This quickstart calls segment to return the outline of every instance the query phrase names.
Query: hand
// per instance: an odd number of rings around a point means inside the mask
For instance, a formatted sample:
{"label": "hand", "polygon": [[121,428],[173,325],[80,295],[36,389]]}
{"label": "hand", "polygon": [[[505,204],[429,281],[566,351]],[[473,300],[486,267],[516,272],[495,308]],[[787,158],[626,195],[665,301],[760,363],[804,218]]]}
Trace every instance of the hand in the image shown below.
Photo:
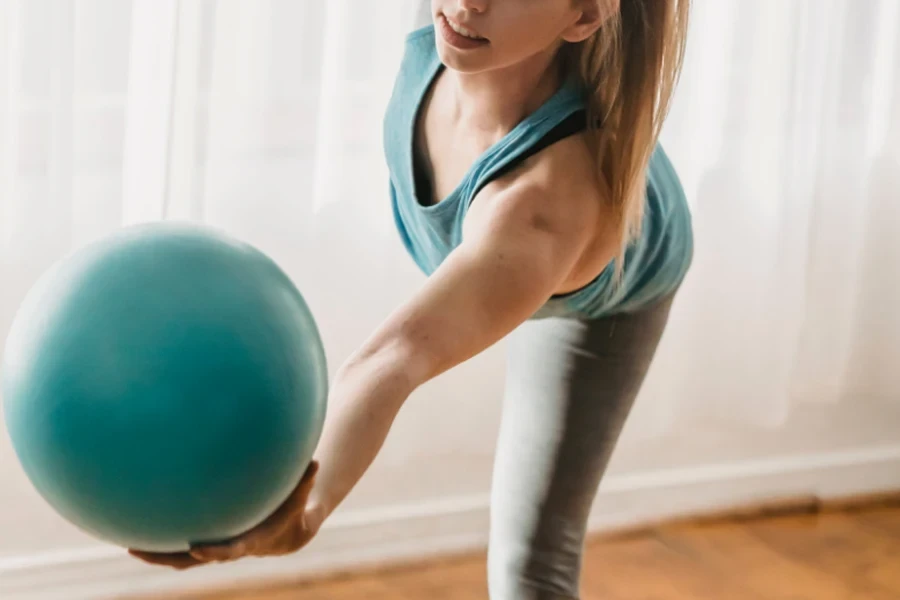
{"label": "hand", "polygon": [[316,535],[324,518],[324,510],[320,507],[307,505],[318,468],[318,462],[312,461],[299,484],[284,503],[262,523],[245,533],[224,543],[192,546],[189,551],[173,553],[155,553],[130,549],[129,554],[149,564],[166,566],[181,570],[212,563],[233,561],[245,557],[279,556],[294,553],[306,545]]}

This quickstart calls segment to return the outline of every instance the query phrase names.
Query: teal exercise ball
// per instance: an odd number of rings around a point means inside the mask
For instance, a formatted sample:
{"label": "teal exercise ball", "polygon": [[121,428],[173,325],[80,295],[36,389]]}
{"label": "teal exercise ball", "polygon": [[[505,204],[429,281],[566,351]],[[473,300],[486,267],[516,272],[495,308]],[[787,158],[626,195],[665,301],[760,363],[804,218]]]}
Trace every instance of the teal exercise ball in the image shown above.
{"label": "teal exercise ball", "polygon": [[28,293],[14,319],[4,348],[2,368],[3,413],[15,452],[34,488],[62,517],[98,539],[124,547],[157,552],[184,551],[193,544],[225,541],[259,524],[286,499],[302,477],[321,435],[326,410],[327,370],[321,337],[307,303],[287,275],[264,253],[217,230],[197,225],[164,222],[127,227],[73,252],[49,269]]}

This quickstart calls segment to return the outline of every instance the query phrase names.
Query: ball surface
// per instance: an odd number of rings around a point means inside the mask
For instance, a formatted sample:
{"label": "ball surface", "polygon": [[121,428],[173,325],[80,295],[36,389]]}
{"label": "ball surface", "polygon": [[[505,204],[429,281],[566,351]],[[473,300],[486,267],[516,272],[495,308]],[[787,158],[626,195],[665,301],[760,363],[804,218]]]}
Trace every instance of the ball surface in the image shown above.
{"label": "ball surface", "polygon": [[254,527],[280,505],[300,480],[311,459],[323,427],[327,392],[327,371],[321,338],[307,303],[283,271],[263,253],[220,232],[188,224],[161,223],[129,227],[77,251],[54,265],[32,288],[14,319],[3,354],[2,385],[5,422],[18,458],[35,488],[60,515],[95,537],[120,546],[159,552],[182,551],[194,543],[223,541]]}

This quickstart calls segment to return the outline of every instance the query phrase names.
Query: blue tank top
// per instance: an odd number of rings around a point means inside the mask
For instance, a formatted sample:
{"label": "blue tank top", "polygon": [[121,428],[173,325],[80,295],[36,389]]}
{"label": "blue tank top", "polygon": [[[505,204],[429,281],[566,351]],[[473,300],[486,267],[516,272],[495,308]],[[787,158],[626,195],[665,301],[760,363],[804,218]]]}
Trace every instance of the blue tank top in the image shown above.
{"label": "blue tank top", "polygon": [[[384,148],[390,176],[390,195],[395,222],[404,245],[421,270],[429,276],[462,241],[464,218],[476,194],[506,167],[532,150],[556,127],[574,113],[585,109],[585,101],[574,85],[564,85],[547,101],[477,159],[451,194],[436,204],[423,204],[417,196],[414,157],[415,127],[425,96],[443,67],[436,50],[433,25],[407,35],[405,51],[384,120]],[[624,259],[623,272],[618,282],[614,281],[614,260],[589,284],[571,293],[551,297],[531,318],[554,317],[598,318],[621,312],[633,312],[648,306],[675,291],[685,276],[692,258],[693,242],[690,212],[677,174],[661,146],[657,146],[649,163],[645,212],[640,236],[628,246]]]}

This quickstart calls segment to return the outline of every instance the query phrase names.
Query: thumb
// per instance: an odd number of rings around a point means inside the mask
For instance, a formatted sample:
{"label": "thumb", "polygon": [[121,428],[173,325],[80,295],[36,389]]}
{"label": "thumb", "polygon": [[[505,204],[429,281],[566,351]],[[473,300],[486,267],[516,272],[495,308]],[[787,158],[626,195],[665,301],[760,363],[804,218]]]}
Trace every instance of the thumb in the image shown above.
{"label": "thumb", "polygon": [[292,496],[292,504],[298,509],[302,511],[306,506],[314,486],[316,476],[319,469],[319,462],[313,459],[308,466],[301,480]]}
{"label": "thumb", "polygon": [[268,517],[261,523],[249,531],[225,543],[219,544],[203,544],[192,547],[190,553],[194,558],[202,560],[224,561],[236,559],[246,555],[259,553],[280,536],[293,520],[302,518],[318,469],[318,462],[312,461],[306,470],[300,482],[287,499]]}

